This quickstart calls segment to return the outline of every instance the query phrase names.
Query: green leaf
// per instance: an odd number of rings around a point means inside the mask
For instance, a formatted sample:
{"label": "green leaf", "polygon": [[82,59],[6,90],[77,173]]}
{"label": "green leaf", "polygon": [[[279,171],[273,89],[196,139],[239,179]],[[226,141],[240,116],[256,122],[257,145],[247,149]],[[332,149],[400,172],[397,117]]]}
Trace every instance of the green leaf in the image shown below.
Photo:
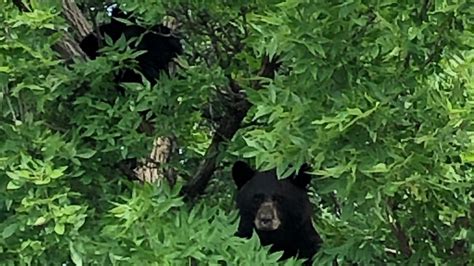
{"label": "green leaf", "polygon": [[70,255],[71,259],[76,266],[82,266],[83,264],[83,260],[82,255],[78,252],[77,251],[75,247],[73,242],[71,240],[69,243],[69,247]]}
{"label": "green leaf", "polygon": [[5,227],[2,233],[3,240],[4,239],[6,239],[13,235],[15,233],[19,226],[16,222]]}
{"label": "green leaf", "polygon": [[9,181],[6,188],[8,189],[6,190],[15,190],[21,188],[23,184],[16,181],[12,181],[14,180],[10,181]]}
{"label": "green leaf", "polygon": [[64,175],[64,172],[67,168],[67,166],[62,166],[64,167],[61,167],[52,171],[50,174],[50,178],[53,179],[59,178],[60,177]]}
{"label": "green leaf", "polygon": [[379,163],[366,170],[362,170],[362,172],[367,174],[370,173],[384,173],[389,172],[390,169],[388,168],[387,167],[385,163]]}
{"label": "green leaf", "polygon": [[35,226],[39,226],[44,224],[48,221],[47,220],[45,217],[41,216],[40,217],[39,216],[33,224]]}
{"label": "green leaf", "polygon": [[65,231],[65,225],[62,223],[56,222],[54,229],[55,233],[59,235],[63,235]]}
{"label": "green leaf", "polygon": [[85,159],[89,159],[94,156],[97,152],[97,151],[90,149],[82,149],[80,153],[76,154],[77,157]]}

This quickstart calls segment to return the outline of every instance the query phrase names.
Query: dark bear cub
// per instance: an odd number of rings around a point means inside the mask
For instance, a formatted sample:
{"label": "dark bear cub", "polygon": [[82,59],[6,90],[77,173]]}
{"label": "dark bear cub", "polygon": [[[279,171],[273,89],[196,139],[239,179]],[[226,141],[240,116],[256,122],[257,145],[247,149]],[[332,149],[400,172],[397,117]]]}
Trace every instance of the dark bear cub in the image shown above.
{"label": "dark bear cub", "polygon": [[[170,29],[162,24],[158,24],[148,28],[134,24],[128,24],[122,21],[127,20],[132,23],[137,22],[132,14],[128,14],[124,12],[118,7],[113,7],[111,18],[111,22],[99,26],[98,31],[101,35],[97,37],[97,32],[93,32],[88,35],[81,41],[80,46],[89,58],[93,60],[100,55],[99,50],[105,46],[105,35],[109,36],[114,43],[123,35],[127,41],[136,38],[134,42],[130,43],[130,47],[145,52],[137,57],[138,65],[138,69],[144,76],[149,81],[153,84],[163,70],[167,72],[169,63],[180,54],[182,54],[183,50],[179,38],[173,35]],[[118,82],[141,82],[141,76],[130,69],[124,69],[116,78]]]}
{"label": "dark bear cub", "polygon": [[256,171],[243,161],[237,161],[232,167],[232,175],[238,190],[236,201],[240,216],[240,220],[236,236],[250,238],[254,229],[258,235],[262,245],[272,245],[270,251],[283,251],[282,260],[294,256],[308,259],[309,264],[313,256],[319,249],[322,241],[312,224],[311,216],[312,210],[307,193],[306,187],[309,183],[311,176],[306,173],[308,166],[304,166],[295,174],[283,180],[278,180],[275,169],[263,172]]}

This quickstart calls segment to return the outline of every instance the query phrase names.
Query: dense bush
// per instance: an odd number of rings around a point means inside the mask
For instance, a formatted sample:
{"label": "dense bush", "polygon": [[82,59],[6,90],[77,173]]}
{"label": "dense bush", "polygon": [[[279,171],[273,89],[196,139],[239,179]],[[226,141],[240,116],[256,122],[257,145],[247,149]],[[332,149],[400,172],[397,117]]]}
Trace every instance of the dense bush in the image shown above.
{"label": "dense bush", "polygon": [[[180,21],[185,50],[176,78],[163,77],[154,87],[149,83],[124,85],[126,97],[117,95],[112,75],[121,65],[131,64],[136,54],[119,41],[95,61],[87,61],[76,58],[71,62],[62,60],[54,48],[69,27],[61,13],[60,1],[29,1],[29,11],[21,11],[13,4],[21,1],[1,1],[0,20],[0,188],[0,262],[5,265],[95,265],[177,265],[200,264],[259,265],[275,263],[280,254],[267,254],[268,248],[261,248],[256,238],[247,241],[234,237],[237,215],[232,203],[233,191],[226,168],[217,172],[202,198],[185,204],[180,193],[181,186],[195,173],[214,134],[221,114],[229,111],[216,91],[229,86],[230,79],[244,89],[252,107],[227,150],[222,147],[219,158],[224,163],[239,157],[251,158],[260,169],[276,167],[282,177],[306,161],[313,165],[312,197],[315,207],[315,225],[325,242],[315,261],[316,265],[329,265],[336,257],[340,264],[355,262],[363,265],[438,264],[463,265],[474,259],[474,182],[472,168],[474,162],[473,129],[474,58],[473,5],[470,1],[349,1],[227,1],[173,1],[129,0],[120,2],[140,16],[145,24],[160,21],[165,13],[175,16]],[[137,132],[144,111],[157,125],[153,136],[174,134],[181,150],[172,163],[178,170],[181,179],[173,189],[164,183],[155,186],[130,183],[117,168],[118,161],[147,155],[154,137]],[[261,90],[254,85],[265,53],[279,59],[281,64],[274,79],[265,81]],[[210,113],[212,122],[200,115],[204,108]],[[85,7],[100,1],[79,1]]]}

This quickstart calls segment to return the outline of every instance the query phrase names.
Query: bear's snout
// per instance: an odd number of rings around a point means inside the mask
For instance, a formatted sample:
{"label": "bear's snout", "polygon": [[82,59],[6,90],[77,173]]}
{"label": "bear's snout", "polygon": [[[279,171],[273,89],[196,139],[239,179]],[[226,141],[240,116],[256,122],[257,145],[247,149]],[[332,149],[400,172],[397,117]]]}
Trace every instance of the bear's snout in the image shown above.
{"label": "bear's snout", "polygon": [[256,229],[264,231],[272,231],[278,229],[281,223],[275,203],[272,201],[266,201],[262,203],[257,211],[256,216],[254,222]]}

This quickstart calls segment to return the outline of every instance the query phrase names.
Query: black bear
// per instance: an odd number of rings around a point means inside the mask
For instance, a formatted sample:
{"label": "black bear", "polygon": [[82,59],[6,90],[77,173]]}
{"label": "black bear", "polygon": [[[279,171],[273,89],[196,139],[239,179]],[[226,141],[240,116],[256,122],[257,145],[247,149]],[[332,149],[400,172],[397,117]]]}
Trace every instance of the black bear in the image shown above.
{"label": "black bear", "polygon": [[[135,20],[131,14],[127,14],[117,7],[112,8],[111,22],[100,26],[98,30],[100,37],[97,36],[96,32],[91,33],[84,38],[80,43],[80,47],[90,59],[95,59],[99,54],[99,49],[105,45],[105,35],[109,36],[114,43],[123,35],[127,41],[136,38],[132,43],[131,47],[137,50],[145,51],[145,53],[140,55],[135,59],[138,61],[138,69],[144,76],[149,81],[153,84],[159,76],[160,72],[168,70],[168,65],[173,59],[183,52],[183,50],[179,39],[171,33],[171,29],[161,24],[156,25],[148,29],[135,24]],[[116,78],[116,82],[141,82],[141,76],[130,69],[123,69]],[[128,20],[131,23],[125,23],[124,20]]]}
{"label": "black bear", "polygon": [[[101,55],[100,49],[106,46],[106,35],[115,43],[123,36],[131,49],[144,52],[136,57],[137,65],[135,69],[125,67],[119,70],[114,77],[114,84],[126,82],[142,83],[142,76],[134,70],[138,71],[154,86],[161,73],[169,73],[169,64],[175,58],[183,52],[180,38],[175,36],[170,28],[162,24],[158,24],[151,27],[146,28],[137,24],[138,20],[131,13],[127,13],[122,10],[115,4],[107,7],[107,10],[111,10],[111,22],[100,25],[95,31],[87,35],[80,43],[80,47],[91,61]],[[133,170],[137,167],[137,162],[136,158],[131,158],[120,162],[118,167],[132,180],[136,180],[136,175]],[[139,131],[151,134],[154,128],[153,124],[149,122],[154,116],[146,120],[147,111],[141,111],[140,114],[144,121],[140,124]],[[122,87],[117,86],[113,89],[120,95],[124,95],[125,91]],[[77,96],[78,92],[73,95]]]}
{"label": "black bear", "polygon": [[311,176],[305,172],[310,169],[306,164],[295,174],[285,179],[278,180],[275,169],[262,172],[256,171],[245,162],[237,161],[232,167],[232,176],[238,189],[236,201],[240,216],[240,220],[236,236],[250,238],[255,229],[262,245],[272,245],[270,251],[283,251],[282,260],[294,256],[307,259],[309,265],[313,256],[319,249],[322,241],[312,224],[312,208],[307,193],[306,187],[310,181]]}

